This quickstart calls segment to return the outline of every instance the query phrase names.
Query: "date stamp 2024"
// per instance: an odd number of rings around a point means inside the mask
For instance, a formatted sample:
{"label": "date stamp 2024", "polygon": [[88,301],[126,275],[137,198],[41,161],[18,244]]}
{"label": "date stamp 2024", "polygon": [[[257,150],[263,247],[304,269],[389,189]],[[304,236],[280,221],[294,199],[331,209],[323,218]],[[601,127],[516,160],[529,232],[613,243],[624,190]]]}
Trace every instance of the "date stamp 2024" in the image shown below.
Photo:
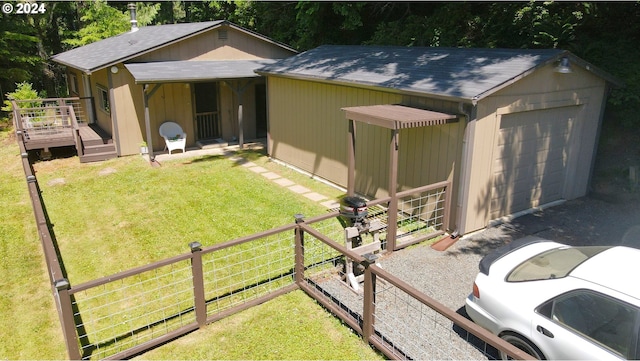
{"label": "date stamp 2024", "polygon": [[1,7],[2,12],[6,14],[14,14],[33,15],[42,14],[46,13],[46,3],[42,2],[19,2],[14,4],[10,3],[3,3]]}

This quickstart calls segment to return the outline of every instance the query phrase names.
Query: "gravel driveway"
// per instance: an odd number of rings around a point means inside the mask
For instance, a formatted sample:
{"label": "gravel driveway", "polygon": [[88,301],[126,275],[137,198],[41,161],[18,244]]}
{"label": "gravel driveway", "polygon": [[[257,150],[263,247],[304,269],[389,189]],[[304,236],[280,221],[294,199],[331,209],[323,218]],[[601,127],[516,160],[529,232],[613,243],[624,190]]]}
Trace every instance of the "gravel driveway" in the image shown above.
{"label": "gravel driveway", "polygon": [[[637,196],[618,197],[596,196],[585,197],[518,218],[471,235],[464,236],[444,252],[436,251],[427,245],[419,245],[395,252],[382,258],[380,263],[383,268],[451,309],[464,314],[464,303],[471,290],[480,259],[490,251],[513,240],[528,236],[535,236],[573,245],[607,245],[624,244],[640,248],[640,200]],[[469,346],[464,335],[443,337],[447,342],[456,344],[453,348],[458,355],[447,351],[443,354],[432,353],[440,346],[424,343],[443,338],[442,333],[447,331],[446,326],[436,331],[424,326],[424,317],[412,317],[412,307],[405,308],[400,327],[395,322],[390,333],[395,334],[394,344],[419,358],[456,359],[486,359],[487,355]],[[359,311],[362,301],[355,298],[352,293],[343,291],[346,287],[323,284],[330,293],[340,299],[350,308]],[[425,336],[425,332],[439,333],[432,336]],[[489,349],[488,358],[495,357]],[[405,327],[408,331],[397,331]],[[416,310],[418,315],[425,312]]]}
{"label": "gravel driveway", "polygon": [[416,288],[454,310],[463,313],[465,299],[471,291],[473,281],[478,270],[478,262],[485,254],[504,244],[526,236],[535,236],[573,245],[612,245],[623,244],[640,248],[640,201],[637,196],[632,194],[627,197],[592,196],[566,202],[560,205],[514,219],[508,222],[462,238],[445,251],[439,252],[426,245],[421,245],[396,252],[382,260],[382,267]]}

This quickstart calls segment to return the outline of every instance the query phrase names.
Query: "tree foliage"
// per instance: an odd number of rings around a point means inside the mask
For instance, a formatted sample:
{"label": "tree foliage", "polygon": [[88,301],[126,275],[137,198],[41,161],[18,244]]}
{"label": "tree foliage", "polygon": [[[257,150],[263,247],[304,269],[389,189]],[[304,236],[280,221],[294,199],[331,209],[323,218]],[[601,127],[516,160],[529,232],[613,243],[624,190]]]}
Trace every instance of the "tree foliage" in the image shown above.
{"label": "tree foliage", "polygon": [[[282,42],[302,51],[324,44],[369,44],[415,46],[528,48],[560,48],[568,50],[624,81],[626,86],[610,94],[608,110],[619,122],[629,126],[640,126],[640,65],[637,61],[640,41],[640,2],[417,2],[377,1],[373,2],[245,1],[221,0],[137,2],[138,26],[224,19]],[[2,94],[13,89],[16,83],[28,81],[52,94],[62,95],[61,68],[47,59],[53,54],[128,31],[130,27],[126,1],[47,2],[47,12],[41,15],[15,16],[3,14],[0,26],[0,63],[4,71],[0,73],[0,90]]]}

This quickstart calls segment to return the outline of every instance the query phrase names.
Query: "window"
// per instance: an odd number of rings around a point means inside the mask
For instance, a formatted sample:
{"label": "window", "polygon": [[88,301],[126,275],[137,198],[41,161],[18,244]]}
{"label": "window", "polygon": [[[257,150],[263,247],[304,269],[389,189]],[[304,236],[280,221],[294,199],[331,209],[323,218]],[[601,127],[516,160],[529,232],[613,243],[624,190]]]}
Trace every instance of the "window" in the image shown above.
{"label": "window", "polygon": [[640,309],[608,296],[587,290],[576,290],[560,296],[557,298],[547,302],[538,308],[539,313],[597,343],[613,351],[626,358],[635,358],[635,353],[632,347],[635,336],[636,321],[640,313]]}
{"label": "window", "polygon": [[98,100],[100,109],[107,113],[110,113],[110,109],[109,94],[108,90],[104,87],[99,85],[97,87],[98,91],[98,95],[99,99]]}
{"label": "window", "polygon": [[553,279],[566,277],[569,273],[583,262],[597,254],[609,248],[602,246],[587,246],[583,247],[565,247],[553,249],[539,254],[525,261],[512,270],[507,279],[508,282],[517,282]]}
{"label": "window", "polygon": [[75,73],[69,73],[69,87],[70,93],[77,94],[75,95],[79,94],[77,77]]}

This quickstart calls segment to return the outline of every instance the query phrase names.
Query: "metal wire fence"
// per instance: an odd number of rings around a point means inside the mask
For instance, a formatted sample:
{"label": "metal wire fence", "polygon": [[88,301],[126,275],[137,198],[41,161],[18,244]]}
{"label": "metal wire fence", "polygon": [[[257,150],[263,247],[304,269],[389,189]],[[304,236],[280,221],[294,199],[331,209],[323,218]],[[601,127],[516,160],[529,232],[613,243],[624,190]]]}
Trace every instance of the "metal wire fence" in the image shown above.
{"label": "metal wire fence", "polygon": [[81,285],[70,290],[77,334],[83,359],[101,359],[119,353],[195,322],[192,273],[189,259],[179,259],[165,265],[160,264],[151,269],[144,268],[132,273],[119,275],[98,281]]}
{"label": "metal wire fence", "polygon": [[[481,328],[464,317],[402,281],[377,265],[375,256],[358,254],[347,248],[340,242],[325,235],[327,219],[320,222],[310,220],[301,224],[302,231],[299,240],[303,249],[304,273],[300,287],[311,296],[355,330],[366,340],[391,359],[493,359],[497,357],[497,348],[503,350],[519,359],[531,359],[527,355]],[[348,282],[345,271],[347,261],[357,265],[358,273],[364,277],[361,285],[357,290]]]}
{"label": "metal wire fence", "polygon": [[388,353],[392,354],[394,358],[408,359],[439,360],[452,359],[456,360],[469,359],[494,359],[497,355],[492,347],[488,347],[487,342],[482,342],[453,321],[437,311],[422,300],[404,291],[390,282],[382,272],[378,272],[373,299],[374,321],[375,334],[386,347]]}
{"label": "metal wire fence", "polygon": [[270,294],[294,283],[294,233],[291,229],[259,238],[252,241],[208,252],[203,251],[204,287],[208,315],[214,315],[251,300],[257,299]]}
{"label": "metal wire fence", "polygon": [[[117,359],[128,358],[222,318],[273,298],[299,287],[340,318],[366,340],[392,359],[463,359],[493,356],[491,345],[518,358],[528,359],[527,355],[408,285],[376,265],[375,257],[359,254],[344,246],[345,229],[336,211],[304,222],[303,216],[296,216],[296,222],[279,228],[205,248],[196,242],[190,244],[191,252],[72,287],[64,278],[59,265],[39,190],[22,142],[23,162],[64,335],[70,359]],[[447,223],[441,214],[446,214],[447,203],[437,185],[398,195],[407,206],[398,207],[400,212],[411,216],[398,216],[401,221],[398,228],[409,227],[407,233],[415,233],[426,228],[424,222],[437,229]],[[377,220],[388,225],[394,216],[385,205],[388,200],[370,202],[369,220]],[[355,290],[346,283],[345,264],[352,261],[356,272],[363,277],[363,289]],[[411,222],[419,222],[421,226],[411,226]]]}

